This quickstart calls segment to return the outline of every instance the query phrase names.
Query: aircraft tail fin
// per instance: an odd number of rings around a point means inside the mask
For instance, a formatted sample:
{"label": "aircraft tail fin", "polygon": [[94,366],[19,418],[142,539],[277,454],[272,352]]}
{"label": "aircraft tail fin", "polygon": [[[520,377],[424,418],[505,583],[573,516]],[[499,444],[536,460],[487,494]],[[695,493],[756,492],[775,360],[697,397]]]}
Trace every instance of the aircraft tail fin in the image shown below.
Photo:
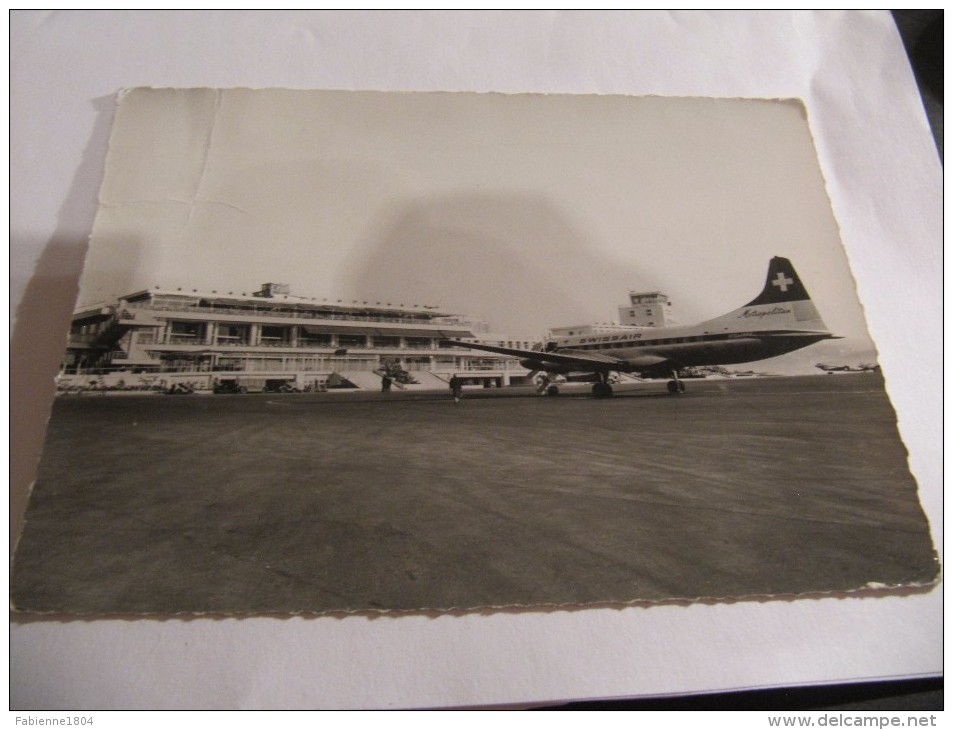
{"label": "aircraft tail fin", "polygon": [[766,304],[775,304],[799,301],[810,300],[810,296],[804,286],[790,261],[782,257],[774,257],[770,261],[765,285],[760,294],[745,306],[754,306]]}
{"label": "aircraft tail fin", "polygon": [[782,257],[775,257],[770,260],[767,275],[763,289],[752,301],[736,310],[706,323],[713,328],[732,329],[738,325],[759,330],[771,330],[779,328],[792,328],[815,332],[829,332],[810,296],[790,260]]}

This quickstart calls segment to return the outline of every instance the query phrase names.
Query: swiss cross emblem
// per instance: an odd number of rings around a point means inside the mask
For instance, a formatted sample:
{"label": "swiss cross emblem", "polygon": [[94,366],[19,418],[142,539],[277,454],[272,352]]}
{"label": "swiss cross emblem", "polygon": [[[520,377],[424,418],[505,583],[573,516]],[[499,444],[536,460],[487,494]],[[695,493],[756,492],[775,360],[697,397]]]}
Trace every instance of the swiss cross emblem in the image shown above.
{"label": "swiss cross emblem", "polygon": [[784,272],[779,272],[777,278],[771,282],[775,286],[779,287],[781,292],[785,292],[788,290],[788,286],[793,284],[795,280],[788,278]]}

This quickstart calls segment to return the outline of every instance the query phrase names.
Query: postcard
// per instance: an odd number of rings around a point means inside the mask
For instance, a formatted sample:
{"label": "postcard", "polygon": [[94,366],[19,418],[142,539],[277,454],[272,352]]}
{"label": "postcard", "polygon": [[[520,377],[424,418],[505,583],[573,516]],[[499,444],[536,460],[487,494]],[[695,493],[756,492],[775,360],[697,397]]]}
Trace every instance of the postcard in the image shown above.
{"label": "postcard", "polygon": [[568,95],[142,88],[120,94],[91,244],[59,376],[48,437],[12,569],[13,604],[21,612],[81,615],[158,614],[293,614],[558,608],[928,590],[940,568],[828,198],[803,104],[799,100]]}

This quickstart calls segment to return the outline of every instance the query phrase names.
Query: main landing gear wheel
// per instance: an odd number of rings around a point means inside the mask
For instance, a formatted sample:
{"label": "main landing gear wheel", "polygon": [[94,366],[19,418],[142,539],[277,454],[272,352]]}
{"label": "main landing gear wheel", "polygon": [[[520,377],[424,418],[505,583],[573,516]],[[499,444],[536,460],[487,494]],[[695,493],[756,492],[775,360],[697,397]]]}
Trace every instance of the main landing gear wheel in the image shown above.
{"label": "main landing gear wheel", "polygon": [[592,387],[592,392],[594,397],[611,397],[613,393],[612,386],[605,382],[597,382]]}
{"label": "main landing gear wheel", "polygon": [[559,395],[559,388],[555,385],[549,385],[545,390],[546,395],[554,397]]}
{"label": "main landing gear wheel", "polygon": [[675,379],[668,381],[667,388],[669,393],[675,395],[685,392],[685,384],[680,380],[676,380]]}

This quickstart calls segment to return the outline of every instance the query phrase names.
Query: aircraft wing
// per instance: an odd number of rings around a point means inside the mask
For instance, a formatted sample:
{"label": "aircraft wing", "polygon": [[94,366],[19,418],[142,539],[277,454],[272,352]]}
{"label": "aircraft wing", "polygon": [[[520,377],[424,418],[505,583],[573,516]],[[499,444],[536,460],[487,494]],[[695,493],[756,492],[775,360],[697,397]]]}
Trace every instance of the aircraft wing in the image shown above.
{"label": "aircraft wing", "polygon": [[661,356],[647,354],[641,357],[639,362],[618,359],[597,353],[567,352],[546,352],[539,350],[528,350],[516,348],[509,348],[479,343],[460,342],[451,340],[443,340],[442,343],[464,348],[479,350],[512,356],[531,361],[541,369],[545,369],[545,363],[575,366],[584,371],[639,371],[663,364],[667,359]]}

